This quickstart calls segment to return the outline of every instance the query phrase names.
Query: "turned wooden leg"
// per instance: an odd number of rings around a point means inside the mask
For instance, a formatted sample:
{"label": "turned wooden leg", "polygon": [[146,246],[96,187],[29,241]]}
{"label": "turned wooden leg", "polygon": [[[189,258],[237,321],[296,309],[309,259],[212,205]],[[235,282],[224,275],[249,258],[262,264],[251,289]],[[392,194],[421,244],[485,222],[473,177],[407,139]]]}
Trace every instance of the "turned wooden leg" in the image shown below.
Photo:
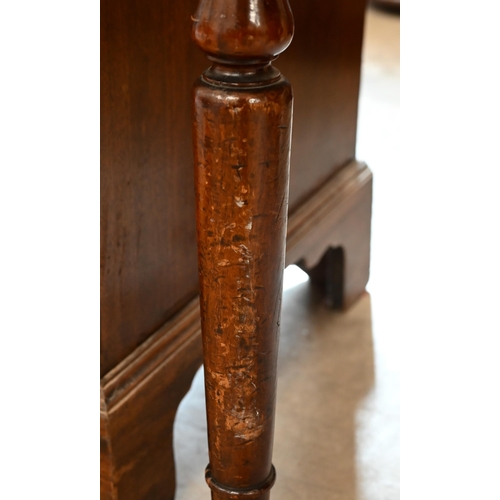
{"label": "turned wooden leg", "polygon": [[206,471],[206,478],[214,500],[268,499],[275,479],[272,455],[276,390],[276,372],[285,248],[292,111],[292,94],[290,85],[270,63],[291,42],[293,23],[287,1],[248,2],[202,1],[194,19],[194,38],[215,64],[194,84],[194,137],[201,310],[210,462]]}

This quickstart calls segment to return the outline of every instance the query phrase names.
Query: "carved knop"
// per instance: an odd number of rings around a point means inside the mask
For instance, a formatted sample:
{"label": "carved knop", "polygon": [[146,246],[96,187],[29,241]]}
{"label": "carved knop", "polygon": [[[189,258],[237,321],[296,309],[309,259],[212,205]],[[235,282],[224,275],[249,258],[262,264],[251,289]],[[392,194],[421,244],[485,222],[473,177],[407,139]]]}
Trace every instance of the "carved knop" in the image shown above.
{"label": "carved knop", "polygon": [[207,54],[210,59],[220,62],[243,64],[255,64],[261,62],[268,62],[274,59],[287,48],[293,38],[293,17],[288,0],[201,0],[193,21],[193,38],[201,49]]}

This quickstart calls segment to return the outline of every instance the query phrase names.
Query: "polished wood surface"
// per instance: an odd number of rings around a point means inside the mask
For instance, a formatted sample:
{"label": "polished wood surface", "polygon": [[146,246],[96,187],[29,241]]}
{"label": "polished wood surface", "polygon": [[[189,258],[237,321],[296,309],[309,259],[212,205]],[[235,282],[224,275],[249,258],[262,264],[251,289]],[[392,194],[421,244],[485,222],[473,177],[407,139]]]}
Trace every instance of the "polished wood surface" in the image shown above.
{"label": "polished wood surface", "polygon": [[225,0],[201,0],[193,18],[193,38],[199,46],[211,60],[225,64],[229,61],[235,63],[240,62],[246,65],[261,61],[267,63],[283,52],[290,44],[293,34],[293,17],[287,0],[255,0],[232,2]]}
{"label": "polished wood surface", "polygon": [[289,45],[293,32],[293,19],[286,0],[229,3],[224,1],[201,0],[194,18],[193,37],[214,63],[196,83],[194,89],[194,150],[200,285],[200,303],[203,345],[210,463],[205,471],[213,500],[269,499],[275,475],[272,458],[276,392],[276,375],[285,247],[292,117],[292,93],[290,85],[271,64],[272,60]]}
{"label": "polished wood surface", "polygon": [[[197,1],[155,0],[104,0],[101,4],[101,107],[102,113],[101,248],[101,376],[112,369],[198,293],[191,131],[191,84],[206,67],[206,60],[191,40],[191,16],[195,17]],[[289,207],[292,212],[313,193],[335,172],[355,156],[356,121],[364,8],[365,0],[337,0],[331,3],[320,0],[291,0],[296,18],[295,38],[287,50],[275,63],[293,85],[295,125],[292,146],[290,193]]]}
{"label": "polished wood surface", "polygon": [[[196,20],[197,0],[147,0],[103,0],[101,7],[101,104],[102,108],[101,265],[101,384],[103,391],[101,414],[101,499],[173,499],[175,488],[172,430],[176,409],[202,360],[197,308],[198,283],[192,142],[191,84],[207,66],[206,58],[191,40],[192,17]],[[290,0],[296,16],[295,40],[275,64],[294,86],[294,128],[292,146],[287,263],[299,262],[322,288],[321,272],[316,273],[328,248],[342,248],[344,274],[342,280],[343,308],[362,293],[368,274],[370,181],[368,186],[360,173],[352,183],[345,182],[345,170],[352,172],[350,161],[354,158],[364,0],[325,2],[321,0]],[[266,67],[263,72],[249,71],[248,84],[258,72],[258,78],[272,76],[275,71]],[[235,75],[219,66],[211,79],[224,75],[228,84]],[[277,32],[280,25],[271,15],[266,22]],[[242,175],[241,163],[237,162],[233,174]],[[330,289],[338,285],[329,273]],[[241,79],[242,65],[237,65],[236,76]],[[184,323],[187,314],[192,319]]]}
{"label": "polished wood surface", "polygon": [[175,470],[173,446],[173,428],[177,407],[188,390],[194,375],[201,363],[202,349],[200,338],[199,308],[197,299],[191,302],[101,380],[101,500],[173,499],[175,494]]}
{"label": "polished wood surface", "polygon": [[291,45],[278,59],[275,64],[287,77],[294,89],[294,129],[292,146],[289,207],[292,212],[338,170],[355,157],[357,116],[360,79],[361,55],[366,0],[290,0],[295,22],[295,34]]}
{"label": "polished wood surface", "polygon": [[207,63],[190,39],[190,17],[195,7],[194,2],[181,2],[170,0],[104,0],[101,4],[101,134],[102,140],[101,163],[101,313],[102,319],[101,342],[101,376],[112,369],[196,295],[198,290],[192,157],[190,93],[193,81]]}
{"label": "polished wood surface", "polygon": [[[192,301],[101,380],[101,500],[156,498],[173,500],[175,491],[175,476],[172,444],[173,422],[177,407],[189,385],[189,379],[202,362],[202,350],[199,302],[197,298]],[[314,269],[321,265],[327,248],[342,249],[343,260],[350,268],[344,267],[341,283],[331,280],[328,286],[342,296],[342,305],[349,305],[363,293],[368,277],[370,237],[371,195],[371,173],[364,163],[352,162],[326,183],[318,193],[303,204],[288,219],[286,263],[298,262],[302,267]],[[320,284],[319,288],[328,303],[329,295]]]}

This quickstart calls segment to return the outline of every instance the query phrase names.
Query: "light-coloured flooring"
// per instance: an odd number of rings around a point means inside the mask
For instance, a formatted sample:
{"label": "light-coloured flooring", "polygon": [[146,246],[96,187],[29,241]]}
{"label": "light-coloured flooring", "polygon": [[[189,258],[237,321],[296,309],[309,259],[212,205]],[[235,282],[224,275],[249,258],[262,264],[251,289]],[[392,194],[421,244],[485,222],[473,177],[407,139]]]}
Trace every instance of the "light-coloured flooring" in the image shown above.
{"label": "light-coloured flooring", "polygon": [[[346,313],[331,312],[314,299],[304,274],[294,266],[286,270],[280,348],[276,429],[273,461],[279,474],[272,492],[272,500],[399,500],[399,325],[394,321],[391,296],[393,292],[384,287],[383,266],[390,265],[383,245],[393,228],[387,221],[395,220],[390,208],[383,204],[384,191],[394,184],[390,180],[399,167],[398,121],[399,117],[399,16],[369,9],[366,22],[359,118],[357,157],[369,164],[375,175],[371,276],[367,293]],[[208,461],[202,371],[200,370],[178,412],[175,429],[175,448],[178,476],[177,500],[199,500],[211,498],[202,473]]]}

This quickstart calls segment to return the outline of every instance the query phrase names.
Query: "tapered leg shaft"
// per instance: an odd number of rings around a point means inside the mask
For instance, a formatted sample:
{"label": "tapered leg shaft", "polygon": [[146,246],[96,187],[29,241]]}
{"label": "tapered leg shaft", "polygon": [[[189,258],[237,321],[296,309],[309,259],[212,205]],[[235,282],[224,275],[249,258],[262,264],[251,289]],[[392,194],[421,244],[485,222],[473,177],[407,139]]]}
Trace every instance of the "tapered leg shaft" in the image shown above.
{"label": "tapered leg shaft", "polygon": [[276,369],[285,249],[292,105],[291,87],[281,77],[277,82],[257,90],[235,90],[215,87],[201,80],[195,85],[195,149],[201,308],[210,458],[207,476],[214,500],[224,500],[246,498],[267,499],[274,479],[274,470],[271,463],[276,392]]}
{"label": "tapered leg shaft", "polygon": [[193,19],[193,38],[213,64],[194,85],[194,149],[200,284],[200,295],[210,461],[205,474],[214,500],[268,499],[275,477],[272,456],[276,391],[276,374],[288,204],[288,191],[292,114],[292,92],[289,84],[271,63],[290,44],[293,34],[293,17],[287,0],[249,1],[201,0]]}

